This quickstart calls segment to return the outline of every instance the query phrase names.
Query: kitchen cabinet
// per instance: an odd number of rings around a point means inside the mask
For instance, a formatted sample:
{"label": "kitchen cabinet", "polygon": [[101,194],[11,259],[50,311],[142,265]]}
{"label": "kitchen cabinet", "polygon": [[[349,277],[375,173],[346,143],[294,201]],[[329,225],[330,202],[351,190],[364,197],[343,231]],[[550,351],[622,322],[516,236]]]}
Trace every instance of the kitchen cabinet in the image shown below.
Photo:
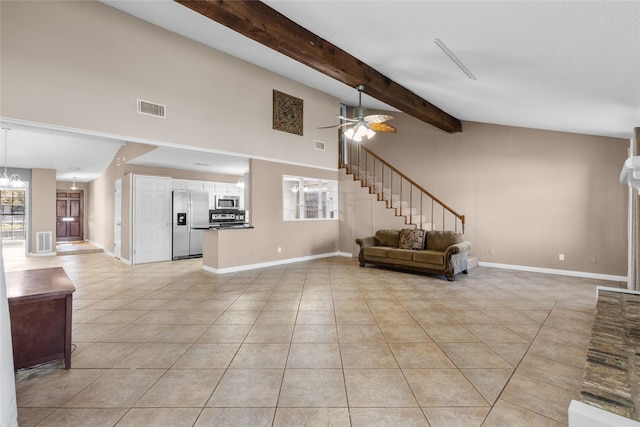
{"label": "kitchen cabinet", "polygon": [[172,179],[172,191],[183,190],[203,191],[209,193],[209,209],[215,209],[215,204],[216,196],[227,196],[232,195],[240,197],[240,207],[244,209],[244,189],[237,187],[236,183],[205,181],[182,179]]}
{"label": "kitchen cabinet", "polygon": [[172,179],[172,191],[179,190],[186,190],[186,180],[182,179]]}
{"label": "kitchen cabinet", "polygon": [[209,194],[209,209],[215,209],[215,184],[212,182],[203,182],[202,187],[202,191],[203,191]]}

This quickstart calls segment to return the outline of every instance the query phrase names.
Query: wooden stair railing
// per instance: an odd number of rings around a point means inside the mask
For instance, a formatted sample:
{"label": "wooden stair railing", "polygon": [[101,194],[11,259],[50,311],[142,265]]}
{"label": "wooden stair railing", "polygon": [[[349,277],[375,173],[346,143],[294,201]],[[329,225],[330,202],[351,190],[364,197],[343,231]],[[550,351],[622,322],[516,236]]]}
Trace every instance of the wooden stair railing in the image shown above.
{"label": "wooden stair railing", "polygon": [[395,209],[395,216],[405,216],[405,224],[412,225],[416,228],[431,230],[449,230],[465,232],[465,216],[458,213],[422,187],[374,153],[360,144],[341,137],[341,146],[339,152],[339,168],[345,168],[348,175],[352,174],[355,180],[360,180],[363,187],[368,187],[370,194],[377,194],[377,201],[384,201],[387,208]]}

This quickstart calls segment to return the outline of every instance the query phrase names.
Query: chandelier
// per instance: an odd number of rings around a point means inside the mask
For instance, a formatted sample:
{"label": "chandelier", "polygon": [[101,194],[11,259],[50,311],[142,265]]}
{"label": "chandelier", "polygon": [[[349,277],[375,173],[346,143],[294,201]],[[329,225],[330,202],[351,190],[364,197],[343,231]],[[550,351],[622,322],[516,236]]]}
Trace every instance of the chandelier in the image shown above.
{"label": "chandelier", "polygon": [[9,128],[2,128],[3,132],[4,140],[4,172],[0,176],[0,187],[25,188],[25,183],[20,178],[19,174],[13,174],[9,176],[7,174],[7,154],[8,138],[8,134]]}

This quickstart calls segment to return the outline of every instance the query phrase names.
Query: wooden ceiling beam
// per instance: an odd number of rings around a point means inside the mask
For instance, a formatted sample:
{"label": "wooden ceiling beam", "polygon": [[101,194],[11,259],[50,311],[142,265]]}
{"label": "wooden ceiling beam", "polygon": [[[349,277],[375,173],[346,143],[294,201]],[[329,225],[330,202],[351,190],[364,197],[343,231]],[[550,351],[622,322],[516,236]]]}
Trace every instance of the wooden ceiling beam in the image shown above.
{"label": "wooden ceiling beam", "polygon": [[412,116],[449,133],[461,132],[462,128],[460,121],[392,80],[338,47],[307,30],[260,1],[206,0],[174,0],[177,2],[243,35],[339,81],[352,87],[363,84],[365,93]]}

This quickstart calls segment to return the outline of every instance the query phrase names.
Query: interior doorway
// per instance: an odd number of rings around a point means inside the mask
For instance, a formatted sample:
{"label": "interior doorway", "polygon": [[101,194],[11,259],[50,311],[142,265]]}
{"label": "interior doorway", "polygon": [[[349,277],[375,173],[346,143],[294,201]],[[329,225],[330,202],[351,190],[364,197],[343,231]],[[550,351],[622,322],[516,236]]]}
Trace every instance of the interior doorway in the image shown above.
{"label": "interior doorway", "polygon": [[56,242],[60,242],[79,241],[84,240],[83,228],[83,218],[84,214],[83,203],[83,190],[57,190],[56,203]]}

